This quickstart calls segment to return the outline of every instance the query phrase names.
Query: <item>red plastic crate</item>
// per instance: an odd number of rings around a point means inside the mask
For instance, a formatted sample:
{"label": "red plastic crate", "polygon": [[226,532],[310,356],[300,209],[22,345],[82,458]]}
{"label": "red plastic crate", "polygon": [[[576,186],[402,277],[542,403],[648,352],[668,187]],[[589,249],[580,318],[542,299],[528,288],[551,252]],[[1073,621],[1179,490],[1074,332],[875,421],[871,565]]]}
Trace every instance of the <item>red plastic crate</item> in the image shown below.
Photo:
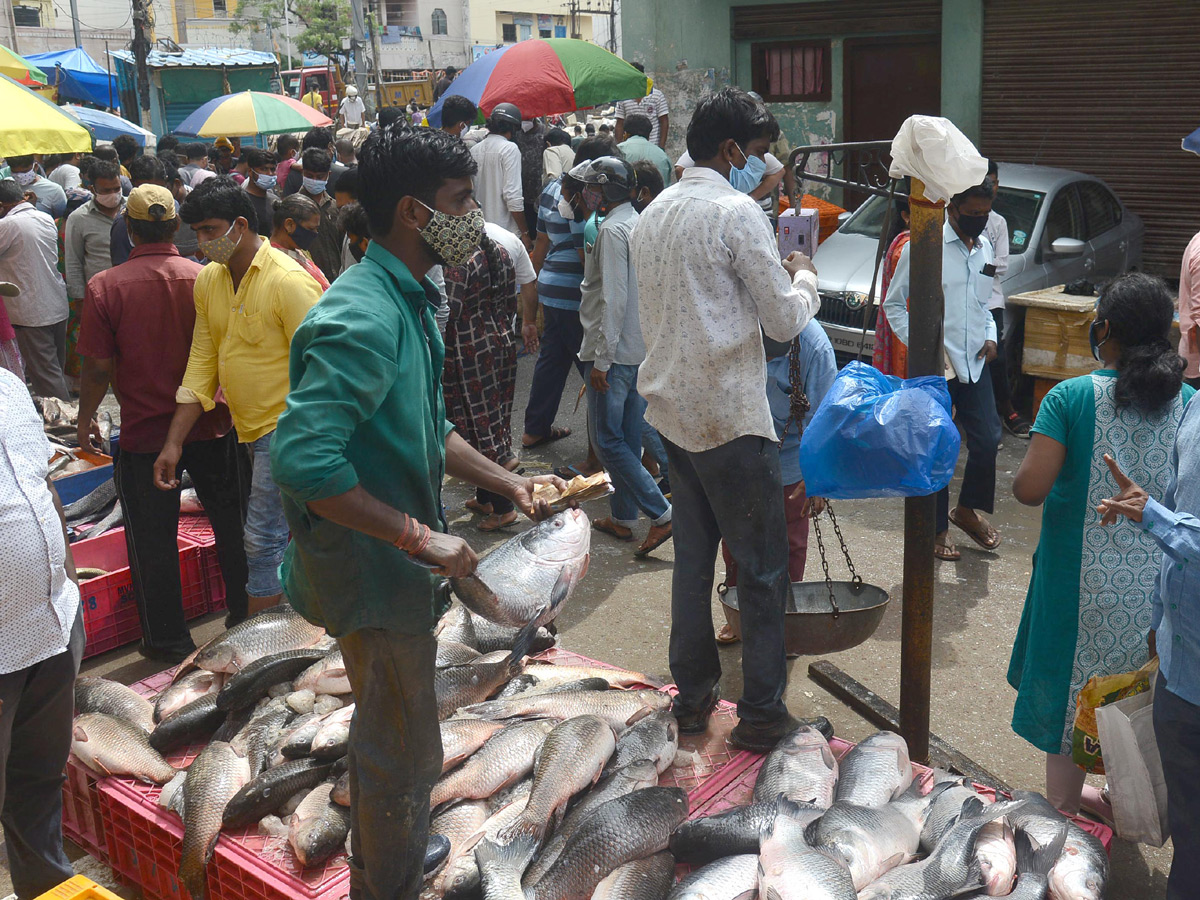
{"label": "red plastic crate", "polygon": [[[104,569],[108,574],[81,583],[80,588],[87,641],[83,657],[89,657],[140,639],[141,633],[140,623],[128,560],[124,529],[120,528],[70,546],[77,566]],[[188,538],[178,537],[178,544],[184,615],[189,619],[206,614],[209,606],[199,547]]]}
{"label": "red plastic crate", "polygon": [[66,766],[62,800],[62,825],[64,836],[86,851],[89,855],[106,862],[108,855],[101,813],[97,777],[74,757],[70,755]]}
{"label": "red plastic crate", "polygon": [[226,587],[223,578],[215,545],[214,533],[206,514],[180,514],[178,533],[199,545],[209,601],[208,612],[216,612],[226,609]]}

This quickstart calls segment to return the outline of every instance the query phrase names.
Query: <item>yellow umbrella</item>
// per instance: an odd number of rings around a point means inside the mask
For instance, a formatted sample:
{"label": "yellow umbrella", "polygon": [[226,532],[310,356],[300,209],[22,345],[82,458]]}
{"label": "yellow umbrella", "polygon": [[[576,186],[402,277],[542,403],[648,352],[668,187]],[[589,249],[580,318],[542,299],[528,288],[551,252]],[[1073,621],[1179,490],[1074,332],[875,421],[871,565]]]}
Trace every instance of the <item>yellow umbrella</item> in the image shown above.
{"label": "yellow umbrella", "polygon": [[0,73],[0,109],[5,110],[0,125],[0,156],[8,157],[35,154],[89,152],[92,148],[91,133],[74,118],[31,90]]}

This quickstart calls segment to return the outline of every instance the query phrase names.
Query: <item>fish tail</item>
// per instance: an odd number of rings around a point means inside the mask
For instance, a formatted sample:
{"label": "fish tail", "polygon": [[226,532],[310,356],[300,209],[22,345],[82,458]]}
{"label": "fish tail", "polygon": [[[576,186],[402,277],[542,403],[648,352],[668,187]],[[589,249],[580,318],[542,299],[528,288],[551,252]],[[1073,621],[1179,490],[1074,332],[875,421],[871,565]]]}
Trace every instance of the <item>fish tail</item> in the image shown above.
{"label": "fish tail", "polygon": [[474,849],[477,864],[481,870],[487,865],[494,864],[503,865],[510,868],[519,876],[527,869],[541,840],[528,833],[523,832],[515,835],[506,843],[497,843],[485,838],[478,843]]}
{"label": "fish tail", "polygon": [[1032,874],[1047,877],[1061,855],[1068,831],[1067,824],[1063,822],[1056,837],[1046,846],[1037,848],[1029,834],[1023,831],[1017,831],[1015,836],[1017,871],[1021,874]]}
{"label": "fish tail", "polygon": [[522,847],[531,842],[530,859],[525,861],[526,868],[532,856],[545,837],[547,830],[547,823],[530,819],[522,815],[502,830],[498,836],[507,845],[515,845]]}
{"label": "fish tail", "polygon": [[518,670],[529,649],[539,627],[539,620],[546,611],[546,607],[541,607],[527,624],[519,630],[514,641],[512,652],[507,661],[510,671]]}

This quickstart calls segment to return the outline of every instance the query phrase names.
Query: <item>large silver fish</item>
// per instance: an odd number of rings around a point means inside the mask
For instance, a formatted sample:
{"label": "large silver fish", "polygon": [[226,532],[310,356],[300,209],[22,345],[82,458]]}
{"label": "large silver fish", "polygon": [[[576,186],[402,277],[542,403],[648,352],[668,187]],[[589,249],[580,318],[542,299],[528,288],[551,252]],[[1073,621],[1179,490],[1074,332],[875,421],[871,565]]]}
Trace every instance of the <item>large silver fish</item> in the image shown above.
{"label": "large silver fish", "polygon": [[675,861],[669,852],[659,852],[643,859],[631,861],[615,869],[601,881],[592,894],[592,900],[664,900],[671,888],[674,878]]}
{"label": "large silver fish", "polygon": [[509,802],[492,814],[478,831],[463,842],[461,852],[452,860],[448,859],[444,871],[437,881],[447,900],[476,896],[480,883],[480,874],[474,849],[480,840],[486,839],[495,842],[498,832],[521,815],[528,798],[528,792],[517,795]]}
{"label": "large silver fish", "polygon": [[344,846],[350,827],[349,809],[331,801],[332,782],[324,782],[313,789],[297,808],[290,818],[288,839],[301,865],[305,867],[315,866],[323,862]]}
{"label": "large silver fish", "polygon": [[223,814],[223,828],[241,828],[256,822],[279,808],[283,800],[304,789],[311,789],[324,781],[330,770],[331,763],[307,758],[285,762],[260,774],[241,788],[227,804]]}
{"label": "large silver fish", "polygon": [[442,775],[451,770],[475,753],[493,735],[506,726],[502,723],[488,720],[472,719],[450,719],[440,723],[441,740],[443,749]]}
{"label": "large silver fish", "polygon": [[670,850],[681,863],[703,866],[727,856],[752,854],[756,856],[759,851],[763,834],[772,828],[777,814],[777,800],[730,808],[712,816],[694,818],[682,824],[671,837]]}
{"label": "large silver fish", "polygon": [[309,648],[321,642],[326,636],[324,629],[311,624],[296,612],[286,602],[257,614],[228,630],[204,647],[195,658],[196,667],[215,672],[236,673],[260,658],[290,650]]}
{"label": "large silver fish", "polygon": [[668,893],[668,900],[751,900],[757,891],[758,881],[759,858],[757,852],[750,854],[741,854],[723,857],[690,872]]}
{"label": "large silver fish", "polygon": [[462,708],[484,701],[495,693],[509,680],[520,673],[523,659],[527,651],[532,628],[528,628],[523,631],[511,653],[502,651],[482,656],[463,665],[449,666],[435,669],[434,684],[440,720],[448,719]]}
{"label": "large silver fish", "polygon": [[75,709],[77,714],[92,713],[103,713],[123,719],[141,728],[148,733],[154,728],[154,709],[150,703],[127,686],[107,679],[95,677],[78,677],[74,687]]}
{"label": "large silver fish", "polygon": [[350,694],[351,688],[342,652],[339,648],[333,651],[303,671],[292,684],[295,690],[310,690],[317,694]]}
{"label": "large silver fish", "polygon": [[436,782],[431,791],[430,804],[434,808],[455,799],[486,799],[502,788],[522,778],[533,769],[535,754],[552,729],[552,723],[541,721],[515,723],[490,738],[462,765],[446,774]]}
{"label": "large silver fish", "polygon": [[607,721],[618,734],[655,711],[668,710],[671,704],[670,695],[656,690],[634,691],[578,691],[530,695],[520,694],[510,699],[484,702],[461,709],[463,715],[489,719],[537,718],[567,719],[580,715],[594,715]]}
{"label": "large silver fish", "polygon": [[759,854],[758,884],[759,896],[766,900],[850,900],[855,894],[852,875],[841,859],[837,859],[825,849],[815,849],[809,846],[806,834],[806,828],[824,814],[810,805],[802,806],[781,795],[777,799],[777,814],[769,830],[765,830]]}
{"label": "large silver fish", "polygon": [[669,710],[663,710],[651,714],[635,724],[624,733],[617,742],[616,748],[606,768],[606,772],[620,768],[639,760],[648,759],[654,761],[660,775],[672,765],[678,749],[679,742],[678,723]]}
{"label": "large silver fish", "polygon": [[1034,792],[1014,791],[1011,797],[1027,801],[1024,806],[1008,817],[1015,830],[1028,832],[1041,847],[1053,844],[1063,823],[1067,822],[1067,834],[1062,852],[1049,875],[1050,894],[1056,900],[1102,900],[1105,894],[1109,872],[1109,862],[1101,842],[1074,823],[1068,820],[1041,795]]}
{"label": "large silver fish", "polygon": [[553,621],[587,569],[590,544],[590,525],[586,514],[577,509],[568,509],[551,517],[501,545],[481,560],[474,575],[449,580],[454,593],[469,610],[497,624],[520,628],[531,622],[543,625]]}
{"label": "large silver fish", "polygon": [[159,722],[201,697],[210,694],[217,694],[224,682],[225,675],[204,670],[194,670],[162,691],[155,700],[154,709],[154,721]]}
{"label": "large silver fish", "polygon": [[205,900],[207,893],[206,869],[218,839],[226,805],[250,779],[249,763],[230,743],[214,742],[204,749],[191,765],[183,787],[184,827],[179,873],[180,880],[194,900]]}
{"label": "large silver fish", "polygon": [[838,763],[825,738],[819,731],[808,726],[802,726],[786,736],[764,761],[755,782],[754,797],[755,801],[772,801],[781,794],[792,800],[810,802],[825,808],[831,805],[839,775]]}
{"label": "large silver fish", "polygon": [[74,720],[71,751],[85,766],[102,776],[115,775],[127,775],[148,783],[163,784],[175,777],[175,771],[151,745],[145,730],[125,719],[102,713],[85,713]]}
{"label": "large silver fish", "polygon": [[864,806],[882,806],[902,794],[912,782],[913,774],[907,746],[903,737],[892,732],[882,731],[867,738],[850,750],[840,762],[838,782],[834,799]]}
{"label": "large silver fish", "polygon": [[528,900],[586,900],[603,878],[619,866],[636,859],[641,859],[666,849],[672,832],[687,817],[688,803],[686,794],[678,788],[653,787],[631,793],[607,802],[597,809],[568,841],[557,861],[527,892]]}
{"label": "large silver fish", "polygon": [[1019,874],[1014,888],[1008,896],[1013,900],[1045,900],[1049,890],[1049,875],[1061,856],[1067,835],[1067,828],[1064,821],[1057,836],[1049,845],[1043,847],[1036,844],[1028,833],[1022,832],[1017,833],[1015,842]]}
{"label": "large silver fish", "polygon": [[467,841],[471,839],[478,840],[480,832],[489,817],[486,803],[481,800],[469,800],[453,804],[438,812],[431,818],[430,829],[431,834],[441,834],[450,841],[451,848],[444,862],[434,877],[433,887],[436,893],[444,895],[443,876],[464,852]]}

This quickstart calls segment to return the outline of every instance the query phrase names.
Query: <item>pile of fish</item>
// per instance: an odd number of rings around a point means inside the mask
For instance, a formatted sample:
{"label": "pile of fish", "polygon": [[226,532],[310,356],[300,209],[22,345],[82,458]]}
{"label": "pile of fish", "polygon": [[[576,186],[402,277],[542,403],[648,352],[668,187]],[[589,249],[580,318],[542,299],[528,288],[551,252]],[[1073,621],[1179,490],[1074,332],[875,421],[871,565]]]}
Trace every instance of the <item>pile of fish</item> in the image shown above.
{"label": "pile of fish", "polygon": [[1101,842],[1057,811],[1039,794],[1017,791],[1010,798],[991,803],[972,789],[968,781],[934,771],[929,792],[914,775],[904,738],[889,732],[880,732],[859,743],[838,762],[821,733],[804,726],[788,736],[764,761],[756,779],[751,803],[684,823],[672,836],[669,847],[676,860],[697,867],[669,893],[670,900],[744,900],[756,894],[763,900],[946,900],[957,897],[1013,896],[1026,900],[1102,900],[1108,875],[1107,857]]}

